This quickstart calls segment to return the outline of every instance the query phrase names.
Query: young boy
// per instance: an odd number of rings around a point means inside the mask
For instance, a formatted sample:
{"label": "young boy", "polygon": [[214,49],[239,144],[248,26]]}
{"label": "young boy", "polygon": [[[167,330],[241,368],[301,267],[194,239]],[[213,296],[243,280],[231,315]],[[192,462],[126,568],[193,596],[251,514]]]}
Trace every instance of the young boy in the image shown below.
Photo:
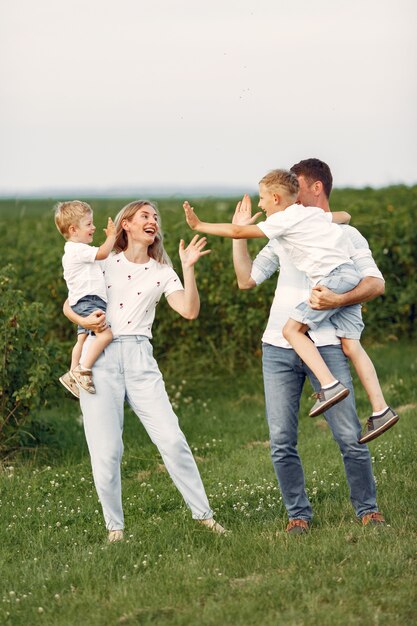
{"label": "young boy", "polygon": [[[76,200],[58,203],[55,207],[55,223],[59,231],[66,240],[62,261],[64,272],[64,278],[67,284],[69,304],[74,311],[84,317],[99,309],[105,312],[107,299],[106,290],[102,269],[96,261],[106,259],[112,250],[116,239],[116,230],[112,219],[108,218],[107,228],[103,230],[106,235],[106,241],[99,247],[91,246],[96,228],[93,223],[93,211],[87,203]],[[90,393],[95,393],[92,375],[92,366],[105,348],[113,339],[112,331],[108,328],[96,335],[96,339],[90,346],[81,364],[82,349],[88,334],[87,330],[80,326],[78,328],[77,342],[72,351],[72,357],[70,371],[58,379],[74,396],[79,397],[79,387]]]}
{"label": "young boy", "polygon": [[[342,223],[349,221],[350,217],[346,212],[327,213],[316,207],[306,207],[295,203],[298,194],[299,184],[295,174],[284,170],[273,170],[262,179],[259,184],[260,196],[259,207],[267,214],[267,219],[256,225],[241,226],[230,224],[213,224],[201,222],[188,202],[183,203],[187,221],[192,230],[232,238],[257,238],[266,236],[270,239],[279,237],[283,246],[297,269],[306,273],[313,286],[321,284],[338,293],[343,293],[352,289],[358,284],[361,278],[355,267],[354,262],[357,253],[343,233],[333,222]],[[335,327],[345,353],[351,360],[369,396],[374,413],[387,413],[383,425],[360,438],[360,443],[364,443],[378,436],[395,424],[399,417],[385,402],[373,364],[359,342],[363,325],[360,305],[322,311],[313,310],[306,301],[297,306],[283,330],[283,335],[318,379],[321,387],[315,404],[309,414],[314,417],[345,398],[350,391],[332,375],[313,342],[305,334],[310,328],[315,329],[323,321],[329,319]],[[245,195],[243,202],[249,200]]]}

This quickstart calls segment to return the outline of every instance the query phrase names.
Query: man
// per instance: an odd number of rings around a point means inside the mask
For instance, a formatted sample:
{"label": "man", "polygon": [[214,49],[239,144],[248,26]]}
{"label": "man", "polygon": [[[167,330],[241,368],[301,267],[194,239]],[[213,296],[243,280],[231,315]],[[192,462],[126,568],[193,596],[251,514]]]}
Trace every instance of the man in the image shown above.
{"label": "man", "polygon": [[[277,239],[273,239],[262,249],[253,262],[248,253],[246,239],[233,240],[233,258],[235,271],[240,289],[254,288],[279,270],[278,282],[267,325],[263,337],[263,371],[267,417],[270,433],[272,459],[289,519],[286,531],[292,534],[300,534],[308,531],[312,516],[312,509],[306,493],[303,467],[297,450],[298,416],[300,398],[305,378],[309,377],[316,391],[320,388],[319,383],[283,337],[282,330],[293,308],[301,301],[309,299],[313,308],[325,309],[354,304],[372,299],[384,293],[384,280],[373,259],[367,242],[357,230],[349,226],[342,226],[356,248],[363,250],[362,261],[358,267],[363,279],[351,292],[336,294],[319,285],[310,292],[307,276],[297,270]],[[384,519],[378,511],[375,484],[368,447],[358,443],[361,427],[356,411],[352,383],[348,363],[331,322],[325,322],[314,332],[308,332],[334,376],[352,392],[344,401],[327,410],[325,417],[342,454],[352,505],[363,524],[384,524]],[[297,201],[304,205],[318,207],[326,212],[330,211],[329,198],[332,186],[332,177],[329,167],[318,159],[307,159],[290,168],[297,176],[300,187]],[[236,225],[252,223],[259,214],[252,218],[250,203],[246,200],[237,207],[233,220]]]}

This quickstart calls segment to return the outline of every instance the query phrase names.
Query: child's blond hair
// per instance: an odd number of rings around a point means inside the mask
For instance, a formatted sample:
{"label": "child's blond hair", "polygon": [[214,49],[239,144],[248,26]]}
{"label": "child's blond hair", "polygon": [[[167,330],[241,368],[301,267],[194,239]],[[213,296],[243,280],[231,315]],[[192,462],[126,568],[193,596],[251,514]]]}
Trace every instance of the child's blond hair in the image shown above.
{"label": "child's blond hair", "polygon": [[55,223],[58,230],[66,240],[69,238],[69,227],[72,225],[78,226],[81,220],[85,215],[94,213],[93,212],[89,204],[82,201],[75,200],[71,201],[58,202],[55,206],[54,211]]}
{"label": "child's blond hair", "polygon": [[266,174],[259,182],[259,184],[263,184],[270,192],[276,192],[278,193],[282,190],[291,198],[295,199],[299,190],[299,184],[297,176],[291,171],[280,169],[275,169]]}

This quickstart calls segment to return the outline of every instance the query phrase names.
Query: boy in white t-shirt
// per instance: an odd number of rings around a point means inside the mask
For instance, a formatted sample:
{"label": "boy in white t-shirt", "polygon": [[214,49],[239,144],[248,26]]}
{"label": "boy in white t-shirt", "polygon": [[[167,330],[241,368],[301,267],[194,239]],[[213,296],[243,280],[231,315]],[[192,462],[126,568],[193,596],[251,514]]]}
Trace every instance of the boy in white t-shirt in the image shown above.
{"label": "boy in white t-shirt", "polygon": [[[319,283],[340,294],[352,289],[362,280],[354,264],[355,258],[362,253],[355,250],[336,223],[347,223],[351,217],[345,212],[327,213],[316,207],[306,207],[295,203],[298,194],[299,184],[296,175],[286,170],[273,170],[260,181],[260,196],[259,207],[267,214],[267,219],[255,225],[213,224],[201,222],[188,202],[183,203],[187,221],[192,229],[204,233],[239,239],[267,237],[271,239],[278,238],[296,268],[306,273],[313,287]],[[345,353],[351,360],[370,399],[374,414],[386,411],[390,414],[379,434],[397,422],[399,417],[386,403],[373,364],[359,342],[363,326],[360,304],[329,310],[313,310],[306,301],[298,305],[284,327],[283,334],[285,338],[318,379],[321,387],[317,400],[309,414],[314,417],[345,398],[350,391],[333,376],[314,344],[306,334],[309,329],[314,329],[328,318],[335,327]],[[252,222],[258,217],[259,213],[252,218]]]}
{"label": "boy in white t-shirt", "polygon": [[[69,305],[75,312],[84,317],[97,310],[106,311],[107,301],[106,288],[102,269],[97,261],[106,259],[113,249],[116,237],[115,225],[110,217],[104,231],[106,235],[106,241],[99,247],[92,246],[93,236],[96,229],[93,222],[93,211],[87,203],[76,200],[58,203],[55,207],[55,223],[59,231],[66,240],[62,261],[64,272],[64,278],[67,284]],[[78,386],[90,393],[95,393],[92,375],[92,366],[105,348],[113,340],[113,334],[108,327],[98,334],[95,341],[90,344],[81,364],[81,356],[84,343],[88,335],[88,331],[79,325],[78,329],[77,342],[73,348],[70,370],[58,380],[75,396],[79,397]]]}

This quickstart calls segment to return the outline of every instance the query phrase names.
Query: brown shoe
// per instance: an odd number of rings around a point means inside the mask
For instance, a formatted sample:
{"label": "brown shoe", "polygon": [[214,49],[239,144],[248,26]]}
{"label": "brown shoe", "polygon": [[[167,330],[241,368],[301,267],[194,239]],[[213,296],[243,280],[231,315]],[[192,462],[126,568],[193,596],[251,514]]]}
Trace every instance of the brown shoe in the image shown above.
{"label": "brown shoe", "polygon": [[364,526],[369,525],[381,525],[385,524],[385,520],[381,513],[376,511],[377,512],[372,512],[364,515],[361,519],[362,519],[362,523]]}
{"label": "brown shoe", "polygon": [[287,525],[286,530],[287,533],[295,535],[307,533],[309,529],[309,522],[303,519],[291,519]]}

